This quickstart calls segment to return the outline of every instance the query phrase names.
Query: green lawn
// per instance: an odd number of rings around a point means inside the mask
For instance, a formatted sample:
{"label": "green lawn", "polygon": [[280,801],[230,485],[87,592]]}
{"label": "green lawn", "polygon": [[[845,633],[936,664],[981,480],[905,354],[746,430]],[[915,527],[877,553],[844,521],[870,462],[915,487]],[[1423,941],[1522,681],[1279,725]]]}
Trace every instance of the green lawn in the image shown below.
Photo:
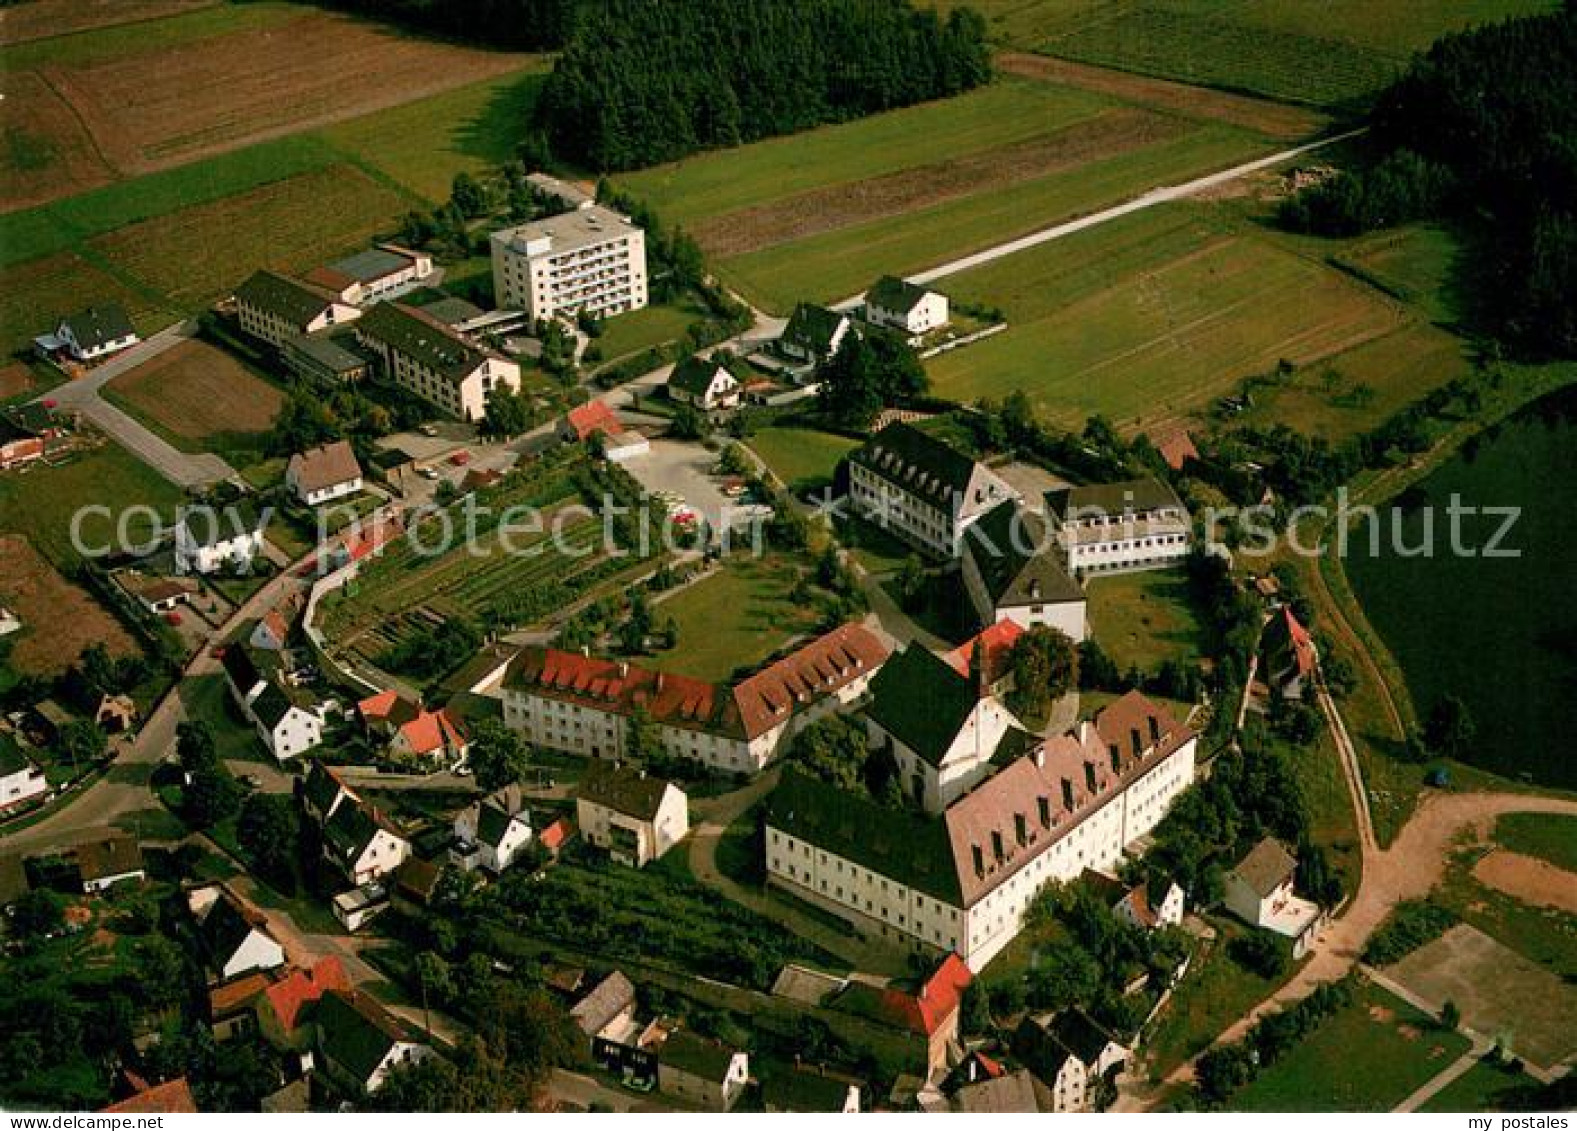
{"label": "green lawn", "polygon": [[813,629],[817,619],[814,610],[795,603],[790,593],[803,566],[797,559],[776,555],[759,558],[731,557],[712,574],[653,606],[658,622],[672,616],[678,624],[678,646],[651,659],[651,666],[705,680],[724,681],[737,669],[756,666],[788,642],[790,638]]}
{"label": "green lawn", "polygon": [[1355,1112],[1388,1111],[1469,1049],[1469,1040],[1458,1033],[1441,1031],[1433,1020],[1404,1002],[1373,985],[1360,986],[1350,1007],[1322,1022],[1317,1030],[1230,1100],[1232,1111],[1342,1111]]}
{"label": "green lawn", "polygon": [[839,462],[860,444],[854,439],[813,429],[797,427],[771,427],[760,430],[750,437],[748,444],[757,455],[783,482],[791,487],[800,482],[830,480]]}
{"label": "green lawn", "polygon": [[1351,797],[1329,732],[1322,726],[1317,742],[1303,747],[1282,746],[1293,766],[1310,814],[1310,840],[1325,849],[1347,892],[1356,892],[1361,872],[1361,859]]}
{"label": "green lawn", "polygon": [[678,340],[692,322],[705,316],[704,312],[687,300],[683,305],[655,305],[607,319],[602,325],[602,334],[596,341],[602,351],[604,362],[612,362],[630,354]]}
{"label": "green lawn", "polygon": [[1570,871],[1577,872],[1577,818],[1556,814],[1508,814],[1499,818],[1494,831],[1494,840],[1508,850],[1539,858]]}
{"label": "green lawn", "polygon": [[1134,666],[1151,672],[1168,658],[1186,663],[1197,660],[1201,651],[1201,623],[1188,594],[1186,577],[1181,569],[1143,571],[1091,578],[1087,583],[1088,613],[1094,638],[1122,671]]}
{"label": "green lawn", "polygon": [[1503,1110],[1501,1105],[1507,1093],[1533,1083],[1525,1074],[1480,1060],[1461,1077],[1449,1084],[1417,1110],[1427,1113],[1472,1113]]}
{"label": "green lawn", "polygon": [[272,761],[255,730],[242,719],[230,696],[226,678],[220,674],[188,678],[180,684],[179,694],[188,718],[207,723],[212,733],[220,759],[246,761],[267,760]]}
{"label": "green lawn", "polygon": [[1432,321],[1451,322],[1462,316],[1460,298],[1456,290],[1456,275],[1461,268],[1464,254],[1458,235],[1447,229],[1431,223],[1371,234],[1356,240],[1336,254],[1337,263],[1371,280],[1399,298],[1416,306]]}

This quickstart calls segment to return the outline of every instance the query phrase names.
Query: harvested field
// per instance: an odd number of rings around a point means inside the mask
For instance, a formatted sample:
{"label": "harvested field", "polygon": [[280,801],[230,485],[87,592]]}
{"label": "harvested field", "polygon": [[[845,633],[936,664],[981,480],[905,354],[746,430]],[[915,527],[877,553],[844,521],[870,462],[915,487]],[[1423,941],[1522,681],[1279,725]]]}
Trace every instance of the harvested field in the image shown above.
{"label": "harvested field", "polygon": [[1577,1052],[1577,1031],[1570,1026],[1570,1019],[1577,1014],[1577,990],[1559,977],[1470,925],[1459,925],[1386,970],[1388,975],[1424,999],[1433,1002],[1455,1001],[1465,1024],[1485,1034],[1505,1035],[1511,1051],[1541,1067],[1551,1067]]}
{"label": "harvested field", "polygon": [[1179,136],[1188,128],[1173,119],[1135,109],[1115,109],[1040,137],[864,180],[829,186],[715,217],[697,226],[693,234],[706,252],[722,257],[734,256],[856,225],[907,213],[1067,171],[1091,161],[1102,160]]}
{"label": "harvested field", "polygon": [[1473,877],[1481,883],[1532,906],[1552,908],[1577,915],[1577,875],[1538,858],[1497,849],[1484,857],[1473,867]]}
{"label": "harvested field", "polygon": [[216,6],[221,0],[30,0],[7,9],[0,23],[0,46],[71,34],[93,29],[162,18]]}
{"label": "harvested field", "polygon": [[367,22],[316,12],[280,23],[211,36],[157,50],[126,53],[77,65],[46,65],[42,72],[79,114],[111,163],[126,174],[150,171],[248,143],[381,109],[522,68],[533,57],[517,53],[493,52],[409,37]]}
{"label": "harvested field", "polygon": [[299,271],[356,248],[390,226],[409,205],[408,199],[349,165],[336,165],[138,223],[89,241],[92,249],[184,307],[203,304],[240,282],[257,266],[268,265],[287,271]]}
{"label": "harvested field", "polygon": [[1076,88],[1198,120],[1216,121],[1252,130],[1280,140],[1295,141],[1317,134],[1331,120],[1316,111],[1189,85],[1038,55],[1010,52],[996,56],[996,66],[1007,73]]}
{"label": "harvested field", "polygon": [[0,96],[6,108],[5,122],[0,127],[0,213],[81,191],[109,182],[115,174],[100,156],[92,140],[70,108],[39,74],[26,72],[0,74]]}
{"label": "harvested field", "polygon": [[0,366],[0,400],[19,396],[33,387],[33,378],[28,366],[20,362],[15,362]]}
{"label": "harvested field", "polygon": [[201,341],[182,342],[109,383],[106,391],[177,440],[193,441],[205,446],[230,438],[250,436],[268,430],[284,401],[283,393],[260,378],[233,356]]}
{"label": "harvested field", "polygon": [[17,611],[26,626],[11,649],[9,661],[20,673],[50,677],[61,674],[89,644],[103,642],[113,655],[135,653],[136,644],[120,623],[82,588],[71,583],[33,548],[25,538],[0,535],[0,602]]}
{"label": "harvested field", "polygon": [[6,356],[28,346],[34,336],[52,329],[59,317],[92,304],[112,301],[122,303],[141,332],[146,333],[165,324],[164,312],[102,270],[69,251],[0,269],[0,349]]}

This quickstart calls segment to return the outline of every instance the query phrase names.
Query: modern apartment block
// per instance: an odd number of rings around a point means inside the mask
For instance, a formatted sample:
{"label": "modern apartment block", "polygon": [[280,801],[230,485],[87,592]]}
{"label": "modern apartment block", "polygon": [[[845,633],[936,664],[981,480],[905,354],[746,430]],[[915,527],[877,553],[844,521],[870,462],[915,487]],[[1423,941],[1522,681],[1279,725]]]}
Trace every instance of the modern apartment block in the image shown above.
{"label": "modern apartment block", "polygon": [[501,306],[523,309],[533,318],[546,318],[561,314],[573,315],[583,310],[601,318],[646,307],[648,296],[644,231],[603,206],[592,206],[492,233],[491,241],[495,301]]}

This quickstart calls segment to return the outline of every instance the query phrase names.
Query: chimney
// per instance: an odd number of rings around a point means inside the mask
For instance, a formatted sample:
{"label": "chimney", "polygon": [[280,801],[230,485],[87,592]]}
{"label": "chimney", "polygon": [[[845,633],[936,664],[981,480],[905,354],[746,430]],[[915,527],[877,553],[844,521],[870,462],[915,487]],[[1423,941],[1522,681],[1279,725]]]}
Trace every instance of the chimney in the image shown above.
{"label": "chimney", "polygon": [[1097,790],[1096,768],[1094,763],[1086,760],[1084,764],[1086,784],[1088,791],[1093,795]]}
{"label": "chimney", "polygon": [[1024,814],[1020,813],[1015,813],[1014,817],[1016,838],[1019,845],[1024,846],[1027,842],[1027,822]]}
{"label": "chimney", "polygon": [[1043,828],[1049,828],[1051,825],[1051,818],[1050,799],[1043,795],[1037,798],[1040,822]]}

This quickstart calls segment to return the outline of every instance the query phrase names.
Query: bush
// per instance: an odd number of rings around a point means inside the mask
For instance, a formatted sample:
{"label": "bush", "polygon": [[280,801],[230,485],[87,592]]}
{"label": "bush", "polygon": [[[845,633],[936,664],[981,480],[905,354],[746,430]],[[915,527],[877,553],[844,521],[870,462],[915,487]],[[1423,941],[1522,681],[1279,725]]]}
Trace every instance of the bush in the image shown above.
{"label": "bush", "polygon": [[1363,960],[1370,965],[1383,966],[1394,964],[1415,950],[1441,936],[1458,921],[1455,914],[1442,906],[1425,900],[1410,900],[1399,904],[1371,937],[1363,952]]}
{"label": "bush", "polygon": [[1231,940],[1228,946],[1228,952],[1233,961],[1246,970],[1267,979],[1279,978],[1287,969],[1289,962],[1288,952],[1280,937],[1267,930],[1255,930]]}

